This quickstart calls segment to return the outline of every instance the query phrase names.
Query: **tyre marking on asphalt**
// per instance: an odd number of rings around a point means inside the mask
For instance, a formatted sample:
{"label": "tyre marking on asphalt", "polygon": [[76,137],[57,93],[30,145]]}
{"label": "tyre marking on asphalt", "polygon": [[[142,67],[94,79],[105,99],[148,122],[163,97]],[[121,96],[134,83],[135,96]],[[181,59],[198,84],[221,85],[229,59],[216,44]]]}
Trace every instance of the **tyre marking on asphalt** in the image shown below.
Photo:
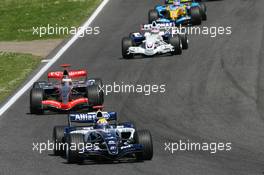
{"label": "tyre marking on asphalt", "polygon": [[30,80],[29,80],[27,84],[25,85],[17,92],[1,107],[0,112],[0,116],[1,116],[18,100],[33,84],[36,81],[56,62],[71,46],[79,37],[84,31],[84,30],[90,26],[90,25],[95,19],[103,9],[105,6],[109,1],[110,0],[103,0],[103,1],[97,8],[90,17],[83,25],[79,31],[59,50],[53,58],[51,58],[47,64],[41,68],[39,72]]}

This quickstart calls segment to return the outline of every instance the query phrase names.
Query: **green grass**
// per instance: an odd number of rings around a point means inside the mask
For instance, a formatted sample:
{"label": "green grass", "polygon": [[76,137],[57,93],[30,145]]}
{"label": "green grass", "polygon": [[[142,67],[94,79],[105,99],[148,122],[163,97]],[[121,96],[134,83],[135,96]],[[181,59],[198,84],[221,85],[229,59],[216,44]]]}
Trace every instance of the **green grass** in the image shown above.
{"label": "green grass", "polygon": [[0,41],[13,41],[32,40],[62,38],[67,37],[64,35],[46,35],[40,38],[38,35],[33,35],[33,27],[38,27],[50,25],[50,26],[71,27],[78,27],[94,10],[99,4],[102,0],[0,0],[0,37]]}
{"label": "green grass", "polygon": [[17,88],[36,67],[39,63],[40,63],[41,59],[40,57],[33,56],[29,54],[22,54],[12,53],[0,52],[0,81],[0,102],[4,100],[7,96]]}

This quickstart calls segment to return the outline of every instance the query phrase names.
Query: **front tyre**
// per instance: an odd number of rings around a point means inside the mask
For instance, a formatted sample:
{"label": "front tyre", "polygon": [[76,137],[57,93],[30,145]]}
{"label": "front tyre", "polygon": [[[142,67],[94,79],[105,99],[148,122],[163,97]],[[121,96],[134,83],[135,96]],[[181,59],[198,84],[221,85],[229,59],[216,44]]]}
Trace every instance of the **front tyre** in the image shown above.
{"label": "front tyre", "polygon": [[64,136],[64,130],[65,126],[55,126],[53,129],[53,142],[55,146],[54,147],[53,151],[54,155],[59,156],[63,156],[65,152],[65,147],[63,147],[64,143],[65,143]]}
{"label": "front tyre", "polygon": [[143,145],[143,151],[138,153],[136,153],[136,159],[139,161],[147,160],[151,160],[153,156],[153,146],[151,133],[147,130],[140,130],[135,132],[135,141],[138,145],[139,144]]}
{"label": "front tyre", "polygon": [[32,88],[30,92],[30,113],[33,114],[42,114],[44,111],[43,107],[42,102],[44,98],[44,93],[43,89],[39,88]]}
{"label": "front tyre", "polygon": [[78,163],[83,163],[84,159],[80,156],[80,153],[84,150],[81,150],[82,147],[80,146],[84,146],[84,139],[82,134],[70,134],[68,137],[67,144],[68,142],[68,147],[66,153],[66,157],[67,161],[69,164]]}
{"label": "front tyre", "polygon": [[173,56],[174,55],[181,55],[182,53],[182,45],[181,40],[179,35],[175,35],[177,36],[169,37],[168,42],[170,44],[174,47],[174,51],[171,52]]}
{"label": "front tyre", "polygon": [[204,20],[207,20],[207,15],[206,10],[207,12],[206,5],[204,3],[200,3],[200,11],[202,19],[202,20],[206,21]]}
{"label": "front tyre", "polygon": [[123,58],[127,59],[132,58],[133,58],[134,55],[130,53],[128,55],[129,48],[133,46],[133,42],[131,38],[125,37],[122,39],[122,54]]}
{"label": "front tyre", "polygon": [[187,34],[181,34],[179,35],[181,40],[182,45],[182,49],[184,50],[188,49],[188,43],[189,45]]}
{"label": "front tyre", "polygon": [[91,86],[87,86],[86,92],[88,100],[89,105],[92,106],[99,106],[103,105],[104,101],[104,93],[100,86],[98,85],[89,85]]}

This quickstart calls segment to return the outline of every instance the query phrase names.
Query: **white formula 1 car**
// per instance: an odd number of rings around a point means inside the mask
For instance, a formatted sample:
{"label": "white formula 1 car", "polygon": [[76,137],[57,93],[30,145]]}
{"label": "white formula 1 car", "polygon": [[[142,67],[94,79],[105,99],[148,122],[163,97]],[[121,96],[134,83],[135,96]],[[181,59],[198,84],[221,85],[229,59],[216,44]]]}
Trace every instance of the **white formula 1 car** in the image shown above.
{"label": "white formula 1 car", "polygon": [[163,30],[164,28],[159,25],[153,24],[144,25],[144,26],[142,30],[146,30],[144,34],[137,32],[139,33],[131,33],[128,37],[124,37],[122,40],[122,54],[124,59],[133,58],[135,54],[136,55],[140,55],[151,56],[159,54],[163,54],[170,53],[173,55],[179,55],[182,53],[182,49],[187,49],[188,47],[188,40],[186,34],[171,34],[171,32],[167,32]]}

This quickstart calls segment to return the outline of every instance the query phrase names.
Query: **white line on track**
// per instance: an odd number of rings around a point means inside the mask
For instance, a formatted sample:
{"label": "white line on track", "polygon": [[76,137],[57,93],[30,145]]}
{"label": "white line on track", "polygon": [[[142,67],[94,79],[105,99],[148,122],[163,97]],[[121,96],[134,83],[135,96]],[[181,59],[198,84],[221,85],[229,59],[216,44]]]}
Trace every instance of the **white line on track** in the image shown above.
{"label": "white line on track", "polygon": [[109,1],[110,0],[103,0],[103,1],[94,12],[90,17],[83,25],[76,35],[75,35],[60,49],[52,59],[50,59],[48,63],[43,67],[40,70],[32,79],[17,92],[1,107],[0,112],[0,117],[4,113],[21,97],[33,84],[36,81],[56,62],[65,52],[68,48],[72,47],[71,46],[79,37],[84,31],[84,30],[90,26],[90,25],[95,19]]}

